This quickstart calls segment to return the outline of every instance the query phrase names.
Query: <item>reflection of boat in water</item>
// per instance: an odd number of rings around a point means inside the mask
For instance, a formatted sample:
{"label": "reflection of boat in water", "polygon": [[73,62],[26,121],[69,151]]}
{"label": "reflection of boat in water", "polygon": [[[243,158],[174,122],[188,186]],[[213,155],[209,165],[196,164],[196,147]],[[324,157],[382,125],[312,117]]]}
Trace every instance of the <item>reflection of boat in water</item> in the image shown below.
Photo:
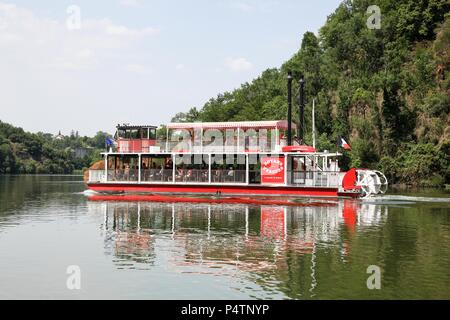
{"label": "reflection of boat in water", "polygon": [[379,225],[388,213],[384,207],[367,204],[352,200],[330,201],[327,206],[288,207],[209,204],[198,204],[130,202],[88,202],[89,211],[96,215],[103,214],[102,230],[105,234],[105,245],[107,252],[115,257],[114,261],[120,267],[145,268],[162,259],[174,272],[203,273],[225,273],[265,271],[287,269],[287,256],[293,254],[310,256],[311,261],[315,261],[317,248],[339,247],[343,259],[350,254],[353,234],[362,231],[367,227]]}
{"label": "reflection of boat in water", "polygon": [[284,198],[280,197],[276,198],[258,197],[209,197],[175,196],[153,195],[130,195],[126,194],[118,195],[104,195],[92,194],[87,197],[91,201],[107,201],[130,202],[138,202],[183,203],[196,203],[219,204],[237,204],[260,205],[294,206],[327,206],[331,203],[324,201],[320,201],[316,199],[311,199],[306,201],[303,199]]}

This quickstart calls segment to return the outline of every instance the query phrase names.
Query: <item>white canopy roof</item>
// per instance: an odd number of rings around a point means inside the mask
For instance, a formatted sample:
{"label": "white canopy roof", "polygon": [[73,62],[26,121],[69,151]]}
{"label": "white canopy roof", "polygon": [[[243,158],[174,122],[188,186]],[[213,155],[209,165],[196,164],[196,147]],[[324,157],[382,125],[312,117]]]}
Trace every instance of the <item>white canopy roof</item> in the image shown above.
{"label": "white canopy roof", "polygon": [[[196,128],[207,129],[238,129],[236,128],[247,129],[251,128],[254,129],[288,129],[288,122],[285,120],[276,120],[274,121],[254,121],[232,122],[203,122],[187,123],[171,123],[167,125],[167,129],[192,129]],[[296,128],[296,124],[292,123],[292,129]]]}

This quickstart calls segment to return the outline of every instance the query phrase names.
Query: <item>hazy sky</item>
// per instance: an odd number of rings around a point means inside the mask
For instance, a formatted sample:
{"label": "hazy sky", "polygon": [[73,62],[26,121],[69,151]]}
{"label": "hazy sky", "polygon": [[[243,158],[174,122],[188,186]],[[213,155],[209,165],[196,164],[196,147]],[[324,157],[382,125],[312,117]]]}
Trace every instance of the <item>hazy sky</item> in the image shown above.
{"label": "hazy sky", "polygon": [[[100,130],[113,132],[116,123],[151,124],[157,125],[168,122],[175,113],[188,110],[192,106],[202,107],[207,100],[221,92],[231,90],[254,78],[267,68],[278,67],[298,50],[304,31],[316,32],[338,5],[339,0],[317,0],[313,1],[295,0],[148,0],[95,0],[0,1],[0,120],[22,127],[27,131],[56,133],[60,130],[67,135],[72,129],[84,134],[91,135]],[[75,4],[80,10],[80,28],[76,29],[76,15],[69,8]]]}

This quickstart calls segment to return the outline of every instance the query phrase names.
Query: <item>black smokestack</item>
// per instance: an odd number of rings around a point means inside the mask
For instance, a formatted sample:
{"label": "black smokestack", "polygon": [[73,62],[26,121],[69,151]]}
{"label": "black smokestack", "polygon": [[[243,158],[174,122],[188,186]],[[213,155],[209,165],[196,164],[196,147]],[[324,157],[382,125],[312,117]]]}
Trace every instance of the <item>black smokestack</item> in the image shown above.
{"label": "black smokestack", "polygon": [[288,124],[287,141],[287,145],[290,146],[292,145],[292,81],[293,79],[291,70],[290,72],[289,70],[287,79],[288,81],[287,86],[288,84],[288,113],[287,118]]}
{"label": "black smokestack", "polygon": [[305,120],[304,118],[305,100],[305,95],[304,90],[305,84],[304,77],[302,74],[301,77],[299,81],[299,116],[298,133],[299,139],[301,144],[305,143],[304,142]]}

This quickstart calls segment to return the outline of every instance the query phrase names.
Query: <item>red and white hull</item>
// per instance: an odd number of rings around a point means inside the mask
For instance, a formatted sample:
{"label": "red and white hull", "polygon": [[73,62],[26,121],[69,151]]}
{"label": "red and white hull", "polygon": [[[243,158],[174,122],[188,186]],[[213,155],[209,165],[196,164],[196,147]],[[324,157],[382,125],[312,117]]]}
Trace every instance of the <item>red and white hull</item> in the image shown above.
{"label": "red and white hull", "polygon": [[243,185],[225,185],[173,184],[158,184],[102,183],[88,183],[88,188],[94,191],[102,193],[139,193],[160,194],[197,195],[216,195],[218,194],[232,196],[270,196],[274,197],[279,196],[319,197],[350,197],[355,198],[360,196],[360,192],[339,192],[339,188],[327,187],[307,187],[285,186]]}

